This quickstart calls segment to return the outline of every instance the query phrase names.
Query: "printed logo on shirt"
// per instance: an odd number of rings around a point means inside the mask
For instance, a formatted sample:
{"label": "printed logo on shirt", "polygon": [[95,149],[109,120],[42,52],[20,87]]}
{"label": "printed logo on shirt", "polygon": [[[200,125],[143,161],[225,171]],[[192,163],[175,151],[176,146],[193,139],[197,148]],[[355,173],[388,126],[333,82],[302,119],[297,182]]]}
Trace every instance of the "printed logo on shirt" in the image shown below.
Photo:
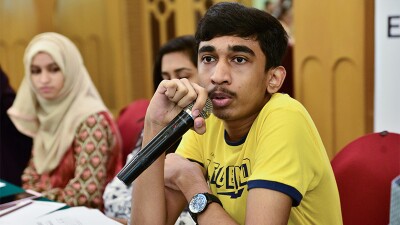
{"label": "printed logo on shirt", "polygon": [[218,191],[218,195],[227,195],[233,198],[240,198],[243,192],[246,187],[248,178],[251,173],[250,160],[246,158],[243,161],[241,165],[239,166],[234,165],[230,166],[222,166],[218,163],[209,161],[207,167],[208,175],[208,179],[211,185],[215,185]]}

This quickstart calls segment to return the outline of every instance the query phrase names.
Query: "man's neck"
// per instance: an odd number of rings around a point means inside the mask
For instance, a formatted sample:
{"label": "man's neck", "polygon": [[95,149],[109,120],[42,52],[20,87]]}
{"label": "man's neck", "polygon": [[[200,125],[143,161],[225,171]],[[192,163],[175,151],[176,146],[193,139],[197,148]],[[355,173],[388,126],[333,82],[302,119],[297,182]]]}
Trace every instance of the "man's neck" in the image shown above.
{"label": "man's neck", "polygon": [[263,103],[259,105],[259,108],[254,114],[250,115],[243,119],[223,121],[225,130],[226,131],[228,140],[233,142],[238,141],[242,138],[248,133],[251,128],[253,123],[267,102],[271,99],[272,95],[273,94],[268,94],[265,99]]}
{"label": "man's neck", "polygon": [[248,133],[251,128],[254,121],[255,121],[259,114],[267,103],[268,103],[271,98],[273,94],[271,94],[267,93],[262,103],[259,104],[257,109],[250,115],[244,118],[239,119],[235,120],[223,120],[224,127],[227,135],[228,140],[233,142],[241,140]]}
{"label": "man's neck", "polygon": [[224,121],[224,125],[227,135],[228,140],[233,142],[238,141],[244,137],[249,131],[255,119],[257,118],[258,114],[257,114],[250,116],[244,120],[230,121]]}

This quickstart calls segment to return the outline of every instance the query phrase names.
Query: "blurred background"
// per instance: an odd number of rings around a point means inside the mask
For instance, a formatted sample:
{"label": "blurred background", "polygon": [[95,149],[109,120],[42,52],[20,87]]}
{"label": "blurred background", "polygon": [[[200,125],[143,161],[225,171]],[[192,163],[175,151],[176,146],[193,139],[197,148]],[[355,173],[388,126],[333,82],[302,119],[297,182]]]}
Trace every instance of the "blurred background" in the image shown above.
{"label": "blurred background", "polygon": [[[131,101],[152,96],[152,67],[155,54],[160,46],[171,38],[186,34],[194,34],[197,23],[209,6],[220,1],[214,0],[0,0],[0,65],[8,75],[13,87],[16,91],[24,75],[22,59],[26,45],[36,34],[48,31],[58,32],[68,37],[77,45],[81,52],[88,70],[103,99],[114,115]],[[308,0],[238,0],[242,4],[268,11],[280,20],[291,36],[290,47],[285,64],[288,70],[285,91],[304,104],[313,118],[320,132],[330,158],[352,140],[365,134],[374,132],[374,76],[375,64],[374,60],[375,0],[342,0],[330,1]]]}

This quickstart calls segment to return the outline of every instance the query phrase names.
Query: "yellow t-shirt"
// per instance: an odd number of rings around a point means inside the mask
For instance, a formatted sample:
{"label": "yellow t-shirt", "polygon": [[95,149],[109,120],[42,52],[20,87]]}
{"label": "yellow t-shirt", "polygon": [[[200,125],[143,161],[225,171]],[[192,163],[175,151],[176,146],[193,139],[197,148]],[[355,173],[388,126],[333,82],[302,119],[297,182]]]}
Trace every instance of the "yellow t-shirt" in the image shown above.
{"label": "yellow t-shirt", "polygon": [[305,225],[309,224],[340,225],[342,221],[339,196],[335,179],[327,154],[314,123],[305,108],[297,101],[284,94],[274,94],[270,100],[264,107],[254,122],[248,134],[239,141],[234,143],[224,140],[225,133],[223,124],[221,120],[212,115],[206,120],[207,132],[203,135],[199,135],[192,131],[185,134],[176,152],[186,158],[199,162],[206,168],[208,181],[212,191],[222,202],[225,210],[240,224],[244,224],[246,212],[246,202],[249,190],[253,188],[264,188],[279,191],[290,196],[293,202],[288,224]]}

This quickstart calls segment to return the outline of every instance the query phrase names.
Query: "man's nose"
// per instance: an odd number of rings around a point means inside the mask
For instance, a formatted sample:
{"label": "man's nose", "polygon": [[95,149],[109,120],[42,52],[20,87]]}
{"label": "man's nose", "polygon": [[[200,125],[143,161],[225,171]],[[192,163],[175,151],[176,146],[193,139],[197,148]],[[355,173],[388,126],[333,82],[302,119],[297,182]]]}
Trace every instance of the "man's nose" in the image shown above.
{"label": "man's nose", "polygon": [[218,84],[229,83],[231,82],[230,66],[228,62],[224,61],[218,61],[218,63],[216,65],[212,75],[211,76],[211,80],[214,84]]}

